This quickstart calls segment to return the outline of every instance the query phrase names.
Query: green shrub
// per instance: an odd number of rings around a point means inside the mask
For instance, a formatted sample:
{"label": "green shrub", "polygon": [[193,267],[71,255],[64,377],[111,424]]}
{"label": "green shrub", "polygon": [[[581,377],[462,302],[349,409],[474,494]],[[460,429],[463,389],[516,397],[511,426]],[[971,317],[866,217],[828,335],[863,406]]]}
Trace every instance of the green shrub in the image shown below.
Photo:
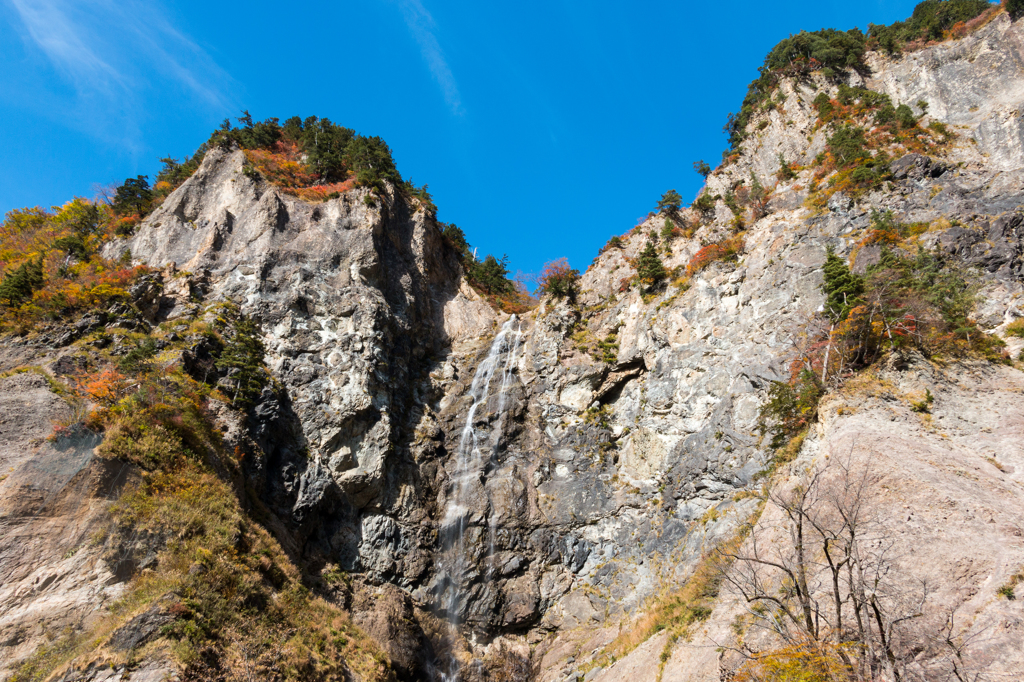
{"label": "green shrub", "polygon": [[875,114],[875,122],[879,125],[885,125],[896,120],[896,115],[895,108],[890,104],[880,108]]}
{"label": "green shrub", "polygon": [[867,146],[864,128],[843,124],[827,139],[827,146],[836,161],[836,165],[840,167],[848,165],[861,159],[870,157]]}
{"label": "green shrub", "polygon": [[919,40],[942,40],[944,33],[958,23],[969,21],[992,7],[987,0],[926,0],[917,5],[909,19],[886,26],[869,24],[868,35],[872,43],[891,53],[898,52],[904,43]]}
{"label": "green shrub", "polygon": [[820,92],[816,97],[813,103],[818,112],[820,119],[827,120],[831,117],[834,107],[828,94],[824,92]]}
{"label": "green shrub", "polygon": [[611,364],[617,361],[619,345],[617,341],[617,334],[614,332],[609,334],[601,341],[597,343],[597,359],[603,362]]}
{"label": "green shrub", "polygon": [[233,321],[231,335],[225,342],[224,348],[216,362],[217,369],[226,370],[232,383],[230,391],[233,405],[245,408],[253,404],[268,381],[268,377],[264,364],[265,348],[257,327],[253,321],[247,318],[239,317]]}
{"label": "green shrub", "polygon": [[402,186],[410,196],[419,200],[424,210],[431,214],[436,214],[437,208],[433,201],[432,196],[428,190],[428,185],[425,184],[421,187],[416,187],[412,181],[410,180],[404,182]]}
{"label": "green shrub", "polygon": [[1022,338],[1024,338],[1024,318],[1018,318],[1006,326],[1006,335]]}
{"label": "green shrub", "polygon": [[954,139],[955,135],[946,124],[940,121],[932,121],[928,126],[929,129],[939,134],[942,138],[942,142],[948,142]]}
{"label": "green shrub", "polygon": [[838,89],[837,100],[844,105],[849,105],[855,102],[859,102],[863,106],[867,108],[876,108],[891,105],[891,100],[888,95],[859,87],[851,87],[845,84],[840,84]]}
{"label": "green shrub", "polygon": [[660,237],[662,241],[667,242],[673,238],[680,235],[681,231],[672,219],[666,217],[662,228],[660,232]]}
{"label": "green shrub", "polygon": [[118,363],[121,370],[132,373],[137,373],[149,369],[150,365],[149,360],[155,356],[156,352],[156,342],[152,337],[146,336],[129,351]]}
{"label": "green shrub", "polygon": [[1005,5],[1007,11],[1010,16],[1014,20],[1024,15],[1024,0],[1006,0]]}
{"label": "green shrub", "polygon": [[136,222],[120,221],[115,224],[114,233],[117,237],[127,238],[133,235],[136,229]]}
{"label": "green shrub", "polygon": [[792,383],[781,381],[773,381],[770,386],[767,399],[760,409],[758,424],[758,429],[762,435],[771,434],[770,446],[774,449],[779,449],[816,419],[818,405],[825,391],[817,376],[809,370],[805,369],[800,372]]}
{"label": "green shrub", "polygon": [[976,302],[977,284],[965,272],[951,264],[945,263],[938,255],[920,249],[914,258],[903,257],[888,248],[883,248],[880,261],[868,269],[868,286],[877,289],[882,287],[894,292],[901,290],[906,293],[905,298],[921,300],[936,309],[949,332],[962,335],[977,330],[969,319]]}
{"label": "green shrub", "polygon": [[926,392],[924,398],[920,401],[911,401],[911,409],[915,412],[925,414],[930,413],[930,408],[934,401],[934,397],[930,390],[926,388]]}
{"label": "green shrub", "polygon": [[704,216],[707,217],[713,213],[715,208],[715,199],[705,191],[691,204],[691,208],[692,208]]}
{"label": "green shrub", "polygon": [[603,253],[608,250],[614,248],[618,249],[622,249],[624,245],[622,238],[617,235],[613,235],[599,251],[599,254]]}
{"label": "green shrub", "polygon": [[747,203],[751,210],[751,218],[755,222],[768,214],[768,201],[770,197],[770,191],[764,187],[755,173],[751,171],[751,181],[747,197]]}
{"label": "green shrub", "polygon": [[896,121],[902,129],[913,129],[917,124],[917,118],[910,107],[904,104],[900,104],[894,111],[894,116]]}
{"label": "green shrub", "polygon": [[102,456],[132,463],[146,470],[170,469],[180,464],[180,459],[184,448],[181,438],[161,424],[149,424],[141,419],[128,416],[117,421],[107,429],[106,438],[96,451]]}
{"label": "green shrub", "polygon": [[791,165],[786,160],[783,154],[780,152],[778,156],[779,165],[780,165],[777,175],[778,180],[783,181],[787,181],[796,178],[796,174],[792,169]]}
{"label": "green shrub", "polygon": [[740,206],[736,193],[731,189],[723,196],[723,202],[730,210],[736,218],[740,218],[742,215],[742,209]]}

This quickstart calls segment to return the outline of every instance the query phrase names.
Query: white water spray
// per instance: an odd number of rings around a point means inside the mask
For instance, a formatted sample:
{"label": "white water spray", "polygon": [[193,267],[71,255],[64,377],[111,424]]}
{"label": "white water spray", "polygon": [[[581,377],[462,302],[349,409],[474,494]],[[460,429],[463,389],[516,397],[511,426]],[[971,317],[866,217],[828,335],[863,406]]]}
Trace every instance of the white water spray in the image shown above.
{"label": "white water spray", "polygon": [[[521,323],[513,315],[500,329],[474,376],[469,393],[472,400],[456,453],[456,467],[452,478],[453,486],[442,524],[442,558],[440,570],[444,592],[441,601],[445,617],[454,628],[461,623],[464,602],[462,584],[474,566],[473,558],[467,554],[466,533],[470,523],[471,504],[474,496],[487,494],[484,485],[486,467],[495,455],[503,432],[509,388],[512,383],[522,336]],[[500,382],[497,397],[496,419],[488,430],[484,424],[476,424],[478,412],[487,408],[492,382],[500,371]],[[496,515],[492,513],[488,525],[488,556],[493,555],[494,548]],[[458,666],[453,662],[449,672],[439,674],[442,682],[458,682]],[[486,578],[490,579],[493,569],[489,569]]]}

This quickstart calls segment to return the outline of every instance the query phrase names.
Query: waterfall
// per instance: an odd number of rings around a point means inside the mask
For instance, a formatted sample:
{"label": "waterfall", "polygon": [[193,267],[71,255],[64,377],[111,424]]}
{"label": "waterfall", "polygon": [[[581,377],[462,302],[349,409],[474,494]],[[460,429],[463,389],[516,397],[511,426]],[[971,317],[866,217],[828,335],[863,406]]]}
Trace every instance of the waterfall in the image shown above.
{"label": "waterfall", "polygon": [[[513,315],[500,329],[474,376],[468,393],[472,400],[460,437],[455,459],[452,489],[441,527],[442,553],[439,575],[444,590],[441,601],[444,616],[453,628],[460,624],[464,598],[461,587],[464,579],[474,566],[471,556],[467,555],[466,534],[472,513],[474,497],[487,495],[484,485],[487,466],[496,454],[504,426],[509,388],[512,384],[522,336],[521,322]],[[487,409],[488,401],[496,398],[495,417],[487,419],[488,425],[475,425],[478,413]],[[488,525],[488,555],[493,555],[496,515],[492,513]],[[446,682],[458,682],[458,666],[453,659],[450,671],[439,675]],[[492,396],[491,386],[496,376],[501,382],[496,396]],[[490,579],[493,569],[489,569],[486,578]]]}

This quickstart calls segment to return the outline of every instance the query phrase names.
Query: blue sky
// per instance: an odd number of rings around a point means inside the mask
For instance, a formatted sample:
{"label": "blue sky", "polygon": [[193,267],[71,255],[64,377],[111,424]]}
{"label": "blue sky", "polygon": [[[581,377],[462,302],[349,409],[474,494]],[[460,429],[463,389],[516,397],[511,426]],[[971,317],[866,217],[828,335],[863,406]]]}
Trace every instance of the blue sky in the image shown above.
{"label": "blue sky", "polygon": [[442,220],[458,224],[481,253],[508,254],[513,271],[537,272],[545,262],[563,256],[584,270],[610,235],[626,232],[671,187],[690,200],[701,184],[691,165],[701,157],[716,165],[726,144],[721,129],[729,111],[735,111],[769,48],[790,33],[827,27],[846,28],[907,18],[916,2],[894,0],[698,3],[619,2],[554,0],[511,3],[460,3],[437,0],[368,0],[330,3],[186,2],[170,0],[0,0],[0,209],[61,203],[75,195],[94,196],[94,187],[141,173],[156,176],[160,157],[189,155],[223,119],[247,108],[256,118],[318,115],[389,142],[403,177],[428,184]]}

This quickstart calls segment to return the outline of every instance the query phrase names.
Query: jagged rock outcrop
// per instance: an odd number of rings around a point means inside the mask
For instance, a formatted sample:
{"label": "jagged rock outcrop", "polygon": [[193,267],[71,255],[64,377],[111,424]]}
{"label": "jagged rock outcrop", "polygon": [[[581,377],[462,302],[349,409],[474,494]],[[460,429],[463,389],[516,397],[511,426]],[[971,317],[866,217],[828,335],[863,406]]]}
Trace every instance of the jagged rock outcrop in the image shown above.
{"label": "jagged rock outcrop", "polygon": [[[800,176],[777,187],[767,216],[748,228],[744,256],[738,264],[716,264],[693,278],[688,289],[646,299],[635,289],[619,291],[649,230],[661,228],[658,216],[598,258],[584,276],[578,307],[549,301],[525,320],[524,346],[499,455],[486,469],[467,538],[482,570],[466,580],[466,624],[482,632],[534,632],[597,625],[628,614],[661,586],[684,577],[707,543],[729,535],[752,501],[740,502],[718,522],[697,522],[748,486],[769,458],[754,429],[767,382],[783,378],[796,339],[822,304],[821,269],[827,246],[849,255],[877,210],[891,210],[903,220],[938,224],[920,242],[985,270],[990,277],[979,319],[994,329],[1019,315],[1021,238],[1016,210],[1024,201],[1020,160],[1008,140],[1021,132],[1003,121],[1021,82],[1018,28],[1003,17],[966,39],[896,59],[875,58],[866,81],[851,73],[851,83],[885,90],[900,103],[910,96],[929,102],[929,115],[957,127],[958,139],[942,161],[911,154],[893,164],[894,186],[853,203],[837,194],[820,215],[803,207],[807,181]],[[392,194],[375,208],[359,190],[317,206],[298,201],[242,173],[242,154],[211,151],[199,172],[162,206],[127,245],[133,257],[160,268],[172,263],[209,299],[231,298],[263,328],[274,372],[286,388],[285,395],[266,399],[254,412],[267,426],[260,476],[277,512],[299,530],[306,554],[332,560],[372,582],[393,582],[428,604],[437,595],[437,533],[451,494],[452,462],[468,406],[462,398],[491,331],[499,319],[460,285],[459,270],[429,218]],[[760,130],[743,144],[739,159],[709,178],[708,191],[721,194],[753,172],[766,178],[778,170],[778,158],[809,165],[824,146],[828,130],[816,127],[815,88],[835,87],[815,78],[808,84],[784,81],[785,106],[751,122]],[[731,213],[719,203],[716,218],[689,239],[674,239],[665,267],[684,266],[703,245],[727,234]],[[584,347],[613,335],[616,346],[611,362],[597,361]],[[861,270],[876,254],[867,246],[854,255]],[[161,305],[161,315],[172,321],[181,303]],[[480,419],[497,421],[493,407]]]}

